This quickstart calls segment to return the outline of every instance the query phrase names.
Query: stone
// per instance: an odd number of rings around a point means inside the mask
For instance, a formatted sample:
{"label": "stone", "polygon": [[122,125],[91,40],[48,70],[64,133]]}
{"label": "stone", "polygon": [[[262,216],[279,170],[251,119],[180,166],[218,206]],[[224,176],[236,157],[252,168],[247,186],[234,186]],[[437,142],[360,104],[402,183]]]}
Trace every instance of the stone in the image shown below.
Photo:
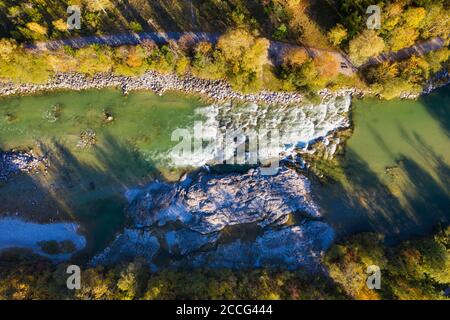
{"label": "stone", "polygon": [[160,247],[159,241],[151,232],[144,230],[126,228],[123,233],[119,234],[109,247],[106,248],[103,252],[96,256],[91,261],[91,265],[109,265],[116,264],[123,261],[131,261],[138,257],[141,257],[150,262],[158,251]]}
{"label": "stone", "polygon": [[49,164],[46,156],[39,157],[34,155],[32,151],[28,152],[20,151],[0,152],[0,180],[7,181],[12,175],[17,174],[21,172],[25,172],[27,173],[35,171],[42,167],[47,168]]}
{"label": "stone", "polygon": [[309,196],[310,184],[308,180],[293,170],[282,167],[276,175],[270,176],[261,175],[260,169],[252,169],[244,174],[229,174],[215,175],[207,173],[201,173],[188,184],[172,184],[155,182],[151,184],[141,192],[127,209],[127,213],[137,225],[150,226],[156,223],[161,226],[170,221],[177,221],[189,229],[205,234],[218,232],[227,226],[248,223],[257,223],[262,227],[273,225],[280,225],[287,221],[290,214],[299,214],[309,217],[318,218],[320,214],[317,207]]}

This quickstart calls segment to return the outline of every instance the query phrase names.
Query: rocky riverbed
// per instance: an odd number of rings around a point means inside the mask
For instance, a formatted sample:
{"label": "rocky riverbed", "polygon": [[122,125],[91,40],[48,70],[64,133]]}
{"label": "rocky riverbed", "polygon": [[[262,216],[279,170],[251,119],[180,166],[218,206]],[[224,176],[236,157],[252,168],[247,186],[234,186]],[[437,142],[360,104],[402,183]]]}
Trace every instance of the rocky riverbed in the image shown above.
{"label": "rocky riverbed", "polygon": [[57,73],[49,82],[42,84],[17,84],[10,82],[0,84],[0,96],[5,96],[21,94],[29,94],[46,91],[61,90],[76,90],[97,89],[111,87],[120,87],[125,94],[134,90],[149,90],[161,94],[168,90],[172,90],[200,94],[215,101],[230,100],[237,100],[249,102],[272,104],[276,104],[280,105],[285,104],[298,103],[304,101],[304,97],[299,93],[263,91],[253,94],[245,94],[234,91],[226,81],[220,80],[208,80],[190,76],[180,77],[174,73],[164,74],[152,71],[148,71],[141,76],[135,77],[118,76],[111,74],[97,74],[92,77],[77,73]]}
{"label": "rocky riverbed", "polygon": [[[328,248],[334,237],[334,232],[331,227],[320,221],[320,212],[310,195],[310,184],[307,178],[290,169],[281,167],[277,175],[269,176],[262,175],[260,169],[252,169],[243,174],[224,174],[214,175],[203,171],[178,183],[167,183],[155,182],[142,189],[130,190],[127,195],[131,203],[126,212],[133,222],[107,249],[92,260],[93,264],[115,263],[119,261],[143,256],[154,267],[153,259],[164,248],[173,259],[169,266],[175,267],[181,265],[204,266],[220,268],[237,267],[247,268],[266,266],[276,266],[290,269],[303,268],[316,272],[320,267],[320,259],[322,252]],[[224,230],[232,226],[249,226],[256,225],[261,230],[253,242],[245,240],[245,234],[237,234],[225,243],[221,242]],[[294,218],[295,224],[289,223],[290,217]]]}
{"label": "rocky riverbed", "polygon": [[[262,103],[270,105],[286,105],[305,102],[305,96],[296,92],[277,92],[265,90],[248,94],[234,91],[229,83],[224,80],[213,80],[203,79],[190,75],[180,76],[174,73],[163,74],[155,71],[147,71],[141,76],[132,77],[115,75],[111,73],[100,73],[91,77],[80,73],[57,73],[46,83],[41,84],[25,83],[17,83],[0,80],[0,96],[6,96],[22,94],[30,94],[47,91],[62,90],[75,90],[98,89],[112,87],[119,87],[126,95],[129,91],[138,90],[149,90],[159,94],[172,90],[200,94],[215,101],[236,100],[255,103]],[[414,99],[423,94],[428,94],[433,90],[449,83],[450,79],[447,70],[442,70],[429,81],[422,93],[414,93],[406,92],[402,94],[400,98],[409,99]],[[347,95],[361,97],[374,94],[369,90],[364,90],[351,87],[333,91],[325,88],[317,92],[321,96],[331,95],[338,96],[343,96]]]}
{"label": "rocky riverbed", "polygon": [[42,156],[40,157],[35,155],[31,150],[30,152],[18,151],[0,152],[0,180],[6,181],[12,176],[21,172],[29,173],[40,169],[48,167],[48,161],[46,157]]}

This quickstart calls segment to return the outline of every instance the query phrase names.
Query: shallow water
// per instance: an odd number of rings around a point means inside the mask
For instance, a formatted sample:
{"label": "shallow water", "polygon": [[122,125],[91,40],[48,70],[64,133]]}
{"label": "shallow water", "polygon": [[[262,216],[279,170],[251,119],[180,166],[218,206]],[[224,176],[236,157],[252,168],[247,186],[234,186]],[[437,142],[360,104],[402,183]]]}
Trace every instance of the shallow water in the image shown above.
{"label": "shallow water", "polygon": [[[82,92],[65,92],[23,97],[0,99],[0,150],[25,149],[31,148],[49,153],[51,166],[46,174],[17,175],[7,183],[0,183],[0,214],[17,212],[26,217],[37,221],[46,222],[54,220],[73,220],[81,222],[83,232],[88,235],[88,251],[95,251],[107,245],[124,223],[123,209],[127,202],[123,194],[127,187],[142,184],[162,174],[167,178],[178,178],[181,173],[166,168],[166,163],[157,160],[155,154],[166,151],[173,145],[170,134],[176,127],[189,125],[195,117],[194,108],[204,105],[197,97],[181,96],[174,94],[166,94],[161,97],[148,92],[136,92],[124,97],[119,90],[91,90]],[[91,129],[95,134],[96,143],[94,147],[82,148],[78,146],[81,133]],[[108,122],[106,116],[112,116],[113,120]]]}
{"label": "shallow water", "polygon": [[[7,183],[0,183],[0,214],[18,212],[23,216],[40,222],[57,221],[76,221],[87,238],[86,255],[91,255],[108,245],[125,224],[124,209],[127,203],[126,195],[132,197],[132,190],[156,178],[164,180],[178,180],[184,171],[170,168],[171,161],[165,157],[176,143],[171,141],[171,134],[175,128],[192,128],[193,122],[206,116],[198,108],[207,105],[196,97],[173,94],[166,94],[160,97],[148,92],[135,92],[125,97],[117,90],[92,90],[83,92],[64,92],[25,97],[0,99],[0,150],[37,148],[51,155],[51,165],[47,173],[17,175]],[[368,99],[354,102],[355,133],[348,142],[346,155],[342,162],[345,178],[332,185],[316,187],[314,191],[326,220],[342,235],[363,231],[378,231],[393,239],[426,232],[440,222],[446,223],[449,219],[450,143],[449,89],[445,88],[418,101],[399,101],[383,102]],[[78,146],[81,133],[87,130],[95,132],[96,146],[82,149]],[[317,137],[310,127],[291,125],[296,129],[294,137]],[[307,122],[317,124],[317,129],[326,128],[326,116]],[[330,112],[332,121],[345,124],[345,119]],[[112,122],[106,119],[112,115]]]}
{"label": "shallow water", "polygon": [[[77,157],[83,158],[87,161],[98,162],[94,159],[96,155],[91,152],[83,152],[77,146],[81,132],[91,129],[97,136],[97,144],[99,148],[119,145],[140,151],[146,161],[151,161],[153,153],[166,150],[175,143],[170,141],[172,131],[176,128],[192,122],[195,108],[203,104],[198,98],[173,94],[166,94],[161,97],[148,92],[135,92],[125,97],[119,90],[109,90],[105,89],[80,92],[66,92],[5,99],[0,99],[0,149],[7,150],[14,148],[25,148],[33,145],[38,141],[45,143],[52,141],[62,144],[70,151],[77,153]],[[113,120],[108,122],[105,115],[111,115]]]}
{"label": "shallow water", "polygon": [[42,224],[27,222],[17,218],[2,218],[0,221],[0,251],[3,250],[13,248],[21,248],[30,249],[34,252],[48,257],[55,260],[66,260],[73,254],[71,253],[50,254],[42,250],[41,242],[50,241],[56,241],[60,242],[65,241],[69,241],[74,245],[73,250],[78,251],[84,248],[86,244],[86,239],[78,233],[79,226],[74,223],[58,223]]}
{"label": "shallow water", "polygon": [[345,177],[339,182],[329,186],[317,187],[316,190],[325,220],[332,224],[340,235],[350,234],[360,231],[375,231],[385,234],[390,241],[426,234],[439,224],[447,224],[450,219],[450,88],[446,87],[416,101],[399,100],[383,101],[368,99],[353,102],[353,110],[354,132],[347,144],[345,157],[342,162]]}

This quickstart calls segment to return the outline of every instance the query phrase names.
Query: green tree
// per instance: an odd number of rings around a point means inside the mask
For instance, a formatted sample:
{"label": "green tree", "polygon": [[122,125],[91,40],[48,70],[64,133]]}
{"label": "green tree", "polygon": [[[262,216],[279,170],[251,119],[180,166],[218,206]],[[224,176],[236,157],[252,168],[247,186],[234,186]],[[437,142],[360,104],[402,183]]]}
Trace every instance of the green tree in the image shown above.
{"label": "green tree", "polygon": [[263,69],[263,65],[267,63],[269,43],[268,39],[260,38],[256,38],[247,31],[243,29],[237,29],[229,31],[220,37],[217,46],[221,53],[226,63],[228,76],[232,83],[238,88],[245,91],[258,89],[261,84],[261,80]]}

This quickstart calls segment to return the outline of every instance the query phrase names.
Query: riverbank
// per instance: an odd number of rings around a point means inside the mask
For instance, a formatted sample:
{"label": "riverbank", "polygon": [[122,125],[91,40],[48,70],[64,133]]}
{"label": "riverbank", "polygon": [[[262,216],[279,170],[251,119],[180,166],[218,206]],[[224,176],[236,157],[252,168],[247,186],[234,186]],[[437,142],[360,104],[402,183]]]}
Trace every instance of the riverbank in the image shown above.
{"label": "riverbank", "polygon": [[[150,174],[152,170],[160,171],[159,163],[168,164],[167,158],[154,157],[155,151],[164,157],[171,153],[170,133],[177,128],[192,129],[192,123],[199,119],[210,119],[211,129],[256,129],[261,125],[276,123],[280,132],[296,130],[287,136],[292,144],[320,139],[334,153],[341,141],[328,136],[329,132],[349,126],[348,116],[349,96],[335,100],[327,94],[321,104],[304,104],[282,107],[274,106],[268,107],[249,104],[207,105],[190,96],[168,93],[160,97],[147,91],[132,92],[126,97],[118,90],[92,90],[79,92],[74,91],[4,99],[2,105],[5,117],[0,119],[2,149],[27,150],[35,144],[37,137],[45,143],[56,142],[58,146],[49,155],[53,155],[48,175],[18,175],[2,186],[0,197],[1,209],[41,222],[77,221],[86,230],[88,255],[96,254],[105,248],[124,227],[130,227],[123,218],[124,201],[121,197],[125,187],[139,187],[158,178]],[[347,233],[352,234],[360,229],[369,230],[372,225],[386,230],[384,220],[388,213],[398,220],[389,219],[388,225],[402,233],[421,228],[431,219],[415,194],[423,194],[425,203],[446,203],[447,199],[439,187],[430,180],[412,175],[413,185],[418,185],[417,181],[429,181],[431,186],[422,190],[406,188],[400,179],[393,185],[392,195],[382,186],[361,185],[359,190],[338,188],[331,198],[329,188],[320,192],[329,202],[317,201],[324,213],[324,220],[335,230],[337,236]],[[448,143],[438,126],[427,112],[437,112],[436,119],[445,122],[446,97],[432,94],[422,101],[397,101],[402,104],[407,104],[397,116],[388,116],[394,128],[404,121],[403,127],[408,128],[414,124],[413,131],[424,134],[420,140],[442,151]],[[395,137],[407,144],[403,132],[389,131],[384,127],[378,128],[376,124],[385,124],[388,120],[378,121],[383,109],[373,110],[374,118],[362,126],[371,132],[375,129],[388,135],[386,142]],[[365,179],[372,183],[374,174],[366,172],[359,159],[352,157],[346,171],[360,183]],[[373,170],[383,178],[385,166],[398,166],[397,172],[422,172],[410,169],[400,155]],[[426,215],[420,225],[405,224],[405,207],[416,207]],[[80,136],[88,127],[96,133],[96,144],[88,148],[78,148]],[[378,140],[378,135],[363,138],[360,145],[361,150],[375,150]],[[400,188],[406,192],[406,197],[414,199],[404,205],[398,203],[396,190]],[[414,153],[406,148],[402,155],[414,155],[413,162],[418,162],[427,152]],[[363,158],[370,165],[381,152]],[[376,199],[370,208],[383,207],[376,211],[367,208],[368,199]],[[387,104],[391,102],[367,99],[370,104]],[[389,115],[396,110],[393,105],[382,112]],[[414,119],[407,117],[413,110],[420,111]],[[112,115],[113,121],[105,121],[105,114]],[[429,157],[425,162],[431,164],[438,160]],[[442,170],[437,172],[436,177],[445,177]],[[348,156],[357,149],[347,148]],[[317,197],[319,191],[312,189],[312,195]],[[232,250],[231,246],[223,246],[223,250]],[[420,107],[422,103],[430,106],[426,109]],[[445,213],[433,221],[441,220]],[[346,219],[352,215],[360,218]],[[360,224],[361,217],[368,218]],[[397,145],[393,150],[402,151]],[[313,150],[304,146],[308,153]],[[367,105],[363,110],[371,111]],[[361,209],[355,206],[361,202]],[[259,238],[263,240],[271,234]],[[247,250],[246,246],[239,249]]]}
{"label": "riverbank", "polygon": [[[78,91],[91,89],[120,88],[124,94],[139,90],[148,90],[160,95],[168,91],[178,91],[182,93],[197,94],[209,100],[216,102],[235,100],[250,103],[261,103],[269,105],[288,105],[308,102],[308,98],[303,93],[263,90],[256,93],[244,93],[233,90],[232,86],[225,80],[212,80],[199,78],[191,75],[181,76],[174,73],[163,74],[156,71],[147,71],[143,75],[134,77],[120,76],[110,73],[100,73],[90,77],[80,73],[57,73],[47,82],[42,84],[24,83],[17,83],[5,81],[0,81],[0,97],[20,95],[26,95],[63,90],[71,90]],[[450,75],[445,69],[429,80],[421,93],[405,92],[399,97],[403,99],[416,99],[450,83]],[[340,96],[350,95],[360,98],[368,96],[377,96],[370,90],[351,87],[339,89],[335,91],[325,88],[316,92],[320,97],[329,95]]]}
{"label": "riverbank", "polygon": [[203,79],[192,76],[181,77],[173,73],[164,74],[153,71],[147,71],[142,76],[134,77],[119,76],[109,73],[105,73],[99,74],[89,77],[79,73],[57,73],[49,82],[42,84],[18,84],[11,82],[4,82],[0,88],[0,96],[24,95],[42,92],[61,90],[79,90],[110,88],[119,87],[125,95],[131,91],[146,90],[154,92],[160,95],[167,91],[178,91],[186,93],[195,93],[215,101],[236,100],[247,102],[284,105],[303,102],[305,99],[303,95],[295,92],[280,92],[262,91],[258,93],[248,94],[237,92],[233,90],[230,84],[222,80],[211,80]]}

